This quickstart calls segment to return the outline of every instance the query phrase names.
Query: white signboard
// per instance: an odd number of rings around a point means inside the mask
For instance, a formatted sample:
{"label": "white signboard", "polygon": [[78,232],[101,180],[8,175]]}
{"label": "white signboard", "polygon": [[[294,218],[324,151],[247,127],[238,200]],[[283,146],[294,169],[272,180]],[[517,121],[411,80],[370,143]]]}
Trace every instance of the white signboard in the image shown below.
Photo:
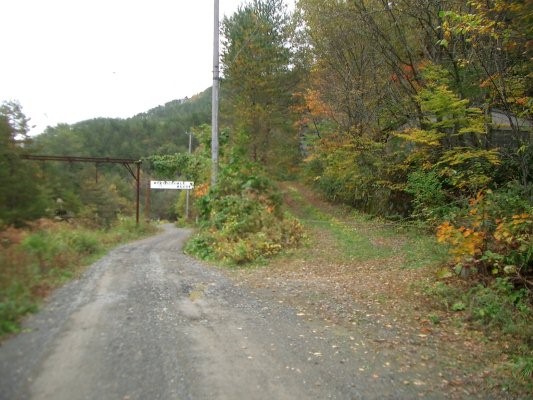
{"label": "white signboard", "polygon": [[170,189],[185,190],[194,189],[194,182],[190,181],[150,181],[150,188],[153,189]]}

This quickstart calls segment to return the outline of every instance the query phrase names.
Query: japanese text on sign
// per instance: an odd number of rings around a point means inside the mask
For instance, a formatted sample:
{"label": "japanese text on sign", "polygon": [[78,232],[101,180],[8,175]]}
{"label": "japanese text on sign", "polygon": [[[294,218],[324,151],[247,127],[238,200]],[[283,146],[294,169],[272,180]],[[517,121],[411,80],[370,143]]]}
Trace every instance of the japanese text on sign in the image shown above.
{"label": "japanese text on sign", "polygon": [[150,188],[153,189],[170,189],[185,190],[194,189],[194,182],[190,181],[150,181]]}

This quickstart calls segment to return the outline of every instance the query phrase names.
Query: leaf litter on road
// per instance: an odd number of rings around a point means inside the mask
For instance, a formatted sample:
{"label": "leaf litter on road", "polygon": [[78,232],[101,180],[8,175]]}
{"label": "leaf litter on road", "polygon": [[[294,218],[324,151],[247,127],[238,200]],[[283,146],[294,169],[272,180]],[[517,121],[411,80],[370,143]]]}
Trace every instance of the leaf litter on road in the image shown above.
{"label": "leaf litter on road", "polygon": [[[231,272],[235,279],[269,295],[281,304],[292,306],[297,310],[296,315],[310,323],[322,321],[326,329],[333,329],[351,344],[350,349],[355,354],[364,354],[370,359],[378,354],[388,359],[379,371],[369,371],[369,366],[360,366],[359,373],[368,373],[374,381],[396,373],[412,375],[403,384],[439,391],[448,398],[464,398],[465,394],[478,398],[506,396],[495,386],[487,385],[488,377],[495,383],[498,379],[494,360],[499,354],[497,344],[488,342],[444,315],[435,315],[430,298],[419,289],[435,279],[433,267],[439,256],[425,258],[419,254],[413,254],[413,248],[419,250],[423,242],[402,231],[387,227],[382,222],[354,216],[353,212],[327,203],[306,187],[292,183],[284,185],[290,210],[303,221],[308,232],[309,242],[305,248],[274,260],[265,266],[237,269]],[[323,357],[323,353],[314,353],[312,358]],[[338,350],[332,345],[332,353]],[[350,234],[357,238],[347,238]]]}

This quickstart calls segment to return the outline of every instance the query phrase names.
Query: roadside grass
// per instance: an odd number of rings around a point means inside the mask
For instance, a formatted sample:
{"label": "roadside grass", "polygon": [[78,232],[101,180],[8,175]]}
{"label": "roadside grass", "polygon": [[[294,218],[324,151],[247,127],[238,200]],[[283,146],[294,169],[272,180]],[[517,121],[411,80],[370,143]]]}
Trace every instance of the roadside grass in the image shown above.
{"label": "roadside grass", "polygon": [[85,266],[89,265],[104,254],[111,248],[119,244],[152,234],[157,230],[154,226],[142,223],[138,227],[132,218],[124,218],[108,230],[96,230],[63,222],[56,222],[48,220],[41,220],[35,223],[27,230],[9,228],[0,233],[0,337],[19,331],[21,318],[27,314],[37,311],[40,301],[55,288],[80,275]]}
{"label": "roadside grass", "polygon": [[430,235],[425,232],[421,231],[417,228],[409,228],[405,233],[408,238],[400,251],[405,255],[405,267],[416,269],[426,267],[433,267],[442,264],[448,257],[448,251],[447,247],[438,243],[434,236]]}
{"label": "roadside grass", "polygon": [[494,383],[512,393],[533,393],[533,308],[528,294],[524,289],[518,290],[506,279],[500,278],[481,284],[475,281],[455,276],[451,276],[444,279],[436,279],[421,286],[422,291],[432,299],[434,309],[444,315],[456,326],[472,332],[480,332],[483,340],[491,343],[499,348],[500,361],[494,364],[501,378]]}
{"label": "roadside grass", "polygon": [[384,260],[392,258],[401,258],[401,268],[412,268],[416,269],[430,265],[436,265],[445,261],[447,257],[447,248],[438,245],[434,237],[417,228],[395,223],[393,224],[362,214],[347,207],[339,206],[329,206],[329,210],[321,211],[323,205],[315,206],[302,196],[298,189],[287,185],[286,190],[291,210],[307,228],[315,231],[314,236],[321,236],[332,235],[332,245],[338,250],[330,254],[335,257],[340,258],[342,262],[347,262],[377,260]]}

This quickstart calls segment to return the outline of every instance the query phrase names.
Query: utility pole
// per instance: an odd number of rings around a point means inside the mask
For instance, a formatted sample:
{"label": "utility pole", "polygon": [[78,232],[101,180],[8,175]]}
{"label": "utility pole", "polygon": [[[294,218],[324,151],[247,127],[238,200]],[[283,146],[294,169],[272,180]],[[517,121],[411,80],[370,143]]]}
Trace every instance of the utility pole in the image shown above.
{"label": "utility pole", "polygon": [[212,187],[215,187],[217,183],[218,173],[218,155],[219,151],[218,128],[219,96],[219,0],[214,0],[214,27],[213,50],[213,74],[212,97],[212,140],[211,144],[212,150],[212,164],[211,183]]}
{"label": "utility pole", "polygon": [[[185,215],[187,221],[189,218],[189,213],[190,193],[190,189],[187,189],[186,192],[186,206]],[[187,134],[189,135],[189,146],[188,151],[190,155],[192,151],[192,132],[188,132]]]}

